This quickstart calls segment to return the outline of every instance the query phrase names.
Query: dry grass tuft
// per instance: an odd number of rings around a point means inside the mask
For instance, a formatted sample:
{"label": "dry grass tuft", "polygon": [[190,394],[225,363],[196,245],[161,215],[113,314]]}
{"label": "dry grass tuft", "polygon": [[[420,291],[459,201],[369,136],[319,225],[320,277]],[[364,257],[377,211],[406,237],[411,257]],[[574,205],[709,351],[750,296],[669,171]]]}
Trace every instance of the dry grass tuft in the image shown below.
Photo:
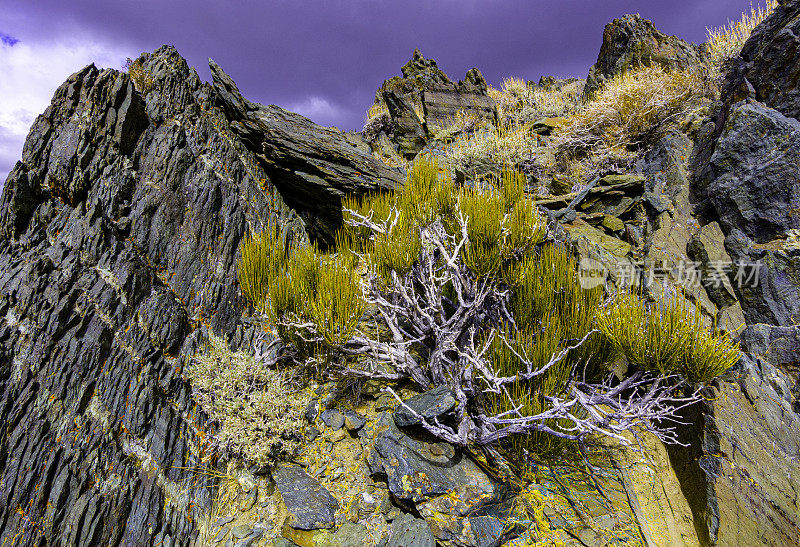
{"label": "dry grass tuft", "polygon": [[132,81],[136,90],[145,95],[153,88],[155,83],[153,75],[150,71],[145,69],[139,59],[133,60],[128,58],[125,63],[124,67]]}
{"label": "dry grass tuft", "polygon": [[560,169],[580,179],[610,172],[623,172],[628,169],[639,153],[662,138],[667,131],[692,111],[716,97],[716,89],[703,70],[695,70],[671,72],[659,67],[646,67],[625,73],[610,80],[580,112],[571,117],[555,135],[553,144],[561,161]]}
{"label": "dry grass tuft", "polygon": [[754,29],[759,24],[774,11],[778,4],[777,0],[767,0],[764,8],[759,5],[756,9],[751,5],[749,12],[744,12],[739,21],[730,21],[727,25],[717,28],[707,28],[707,50],[710,56],[711,69],[718,75],[729,60],[738,55],[742,48]]}
{"label": "dry grass tuft", "polygon": [[500,90],[489,87],[489,93],[498,105],[498,113],[500,120],[507,124],[512,123],[520,125],[536,121],[543,118],[563,117],[572,115],[581,109],[581,99],[585,81],[576,79],[558,82],[543,86],[529,85],[522,79],[512,77],[504,79]]}
{"label": "dry grass tuft", "polygon": [[247,353],[231,351],[223,339],[212,334],[204,350],[193,358],[186,370],[193,386],[193,397],[219,427],[215,437],[215,444],[223,453],[242,457],[248,461],[270,466],[295,455],[301,447],[303,416],[306,400],[302,392],[293,386],[287,375],[270,369]]}
{"label": "dry grass tuft", "polygon": [[533,150],[537,143],[536,136],[531,133],[527,125],[510,124],[497,127],[492,126],[484,128],[473,133],[464,133],[455,138],[447,149],[447,162],[450,167],[469,173],[476,164],[491,163],[499,167],[504,165],[515,167],[527,160],[531,160],[533,156]]}

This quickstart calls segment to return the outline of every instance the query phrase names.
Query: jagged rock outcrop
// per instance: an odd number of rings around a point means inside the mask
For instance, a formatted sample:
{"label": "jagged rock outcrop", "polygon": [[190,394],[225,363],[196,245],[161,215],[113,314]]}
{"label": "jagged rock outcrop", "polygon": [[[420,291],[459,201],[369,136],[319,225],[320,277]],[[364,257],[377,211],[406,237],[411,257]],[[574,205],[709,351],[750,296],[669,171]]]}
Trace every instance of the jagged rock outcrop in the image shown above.
{"label": "jagged rock outcrop", "polygon": [[424,123],[415,112],[412,104],[402,95],[392,90],[387,90],[382,93],[383,101],[388,110],[392,126],[392,140],[400,154],[407,159],[412,159],[426,146],[427,130]]}
{"label": "jagged rock outcrop", "polygon": [[476,68],[469,69],[463,80],[454,83],[438,67],[435,59],[426,59],[419,50],[415,49],[411,58],[401,69],[404,78],[394,77],[385,81],[376,95],[378,99],[384,90],[394,90],[411,98],[412,102],[422,106],[425,114],[425,122],[432,125],[444,126],[460,111],[496,122],[497,114],[495,102],[487,95],[487,84],[480,71]]}
{"label": "jagged rock outcrop", "polygon": [[210,65],[220,104],[228,114],[232,133],[238,137],[281,194],[284,200],[303,220],[310,237],[325,246],[333,242],[336,230],[341,224],[341,198],[346,195],[392,188],[404,179],[400,171],[390,168],[372,157],[368,145],[356,136],[346,134],[334,128],[320,127],[302,116],[273,105],[266,106],[249,102],[242,97],[232,80],[213,61]]}
{"label": "jagged rock outcrop", "polygon": [[191,399],[182,371],[208,328],[233,338],[235,345],[249,343],[254,330],[242,315],[245,305],[235,276],[238,245],[247,231],[275,221],[295,240],[327,239],[336,221],[331,202],[349,192],[361,192],[396,183],[398,175],[373,161],[364,144],[278,108],[257,106],[241,97],[234,84],[212,61],[214,84],[205,84],[172,47],[163,47],[137,60],[150,79],[145,84],[117,71],[89,66],[70,77],[55,93],[52,104],[34,123],[19,161],[5,182],[0,208],[0,405],[4,418],[0,434],[0,543],[20,545],[190,545],[209,506],[214,489],[203,467],[211,465],[206,422]]}
{"label": "jagged rock outcrop", "polygon": [[731,103],[750,97],[763,102],[787,116],[800,119],[800,65],[797,61],[800,56],[800,3],[796,0],[786,0],[779,2],[772,15],[756,28],[744,46],[738,59],[734,60],[732,69],[728,76],[726,84],[726,99]]}
{"label": "jagged rock outcrop", "polygon": [[[487,83],[477,68],[470,69],[461,81],[453,82],[439,69],[435,60],[425,58],[416,48],[412,57],[401,69],[403,77],[395,76],[385,81],[376,93],[375,104],[384,104],[388,109],[388,127],[382,131],[366,131],[374,149],[379,150],[386,145],[380,141],[384,135],[401,155],[411,158],[424,147],[429,130],[448,127],[459,113],[473,118],[478,122],[498,123],[496,102],[487,94]],[[408,114],[409,107],[414,117]]]}
{"label": "jagged rock outcrop", "polygon": [[637,15],[629,15],[614,20],[605,26],[601,48],[596,62],[590,69],[584,90],[584,98],[588,99],[609,79],[634,67],[657,65],[669,69],[684,69],[697,64],[702,58],[701,49],[674,36],[669,36],[656,29],[652,22]]}

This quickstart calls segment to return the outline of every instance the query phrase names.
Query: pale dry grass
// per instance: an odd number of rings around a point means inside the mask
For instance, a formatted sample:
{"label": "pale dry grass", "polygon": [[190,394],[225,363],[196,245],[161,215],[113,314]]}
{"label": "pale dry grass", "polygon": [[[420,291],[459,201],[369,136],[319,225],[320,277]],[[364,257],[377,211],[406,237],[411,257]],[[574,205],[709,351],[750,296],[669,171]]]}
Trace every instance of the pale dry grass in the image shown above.
{"label": "pale dry grass", "polygon": [[707,50],[710,56],[710,63],[719,72],[726,62],[738,54],[756,26],[772,13],[778,5],[777,0],[767,0],[764,8],[760,5],[754,8],[751,3],[750,10],[743,13],[741,18],[737,21],[730,21],[727,25],[717,28],[707,28]]}
{"label": "pale dry grass", "polygon": [[303,419],[306,398],[300,389],[295,387],[286,374],[270,369],[247,352],[232,352],[223,339],[212,334],[204,349],[195,356],[187,367],[186,372],[193,386],[193,397],[218,427],[214,443],[224,454],[240,456],[246,460],[264,465],[273,465],[282,460],[294,456],[301,447]]}
{"label": "pale dry grass", "polygon": [[367,123],[371,120],[377,117],[385,114],[388,115],[389,113],[388,109],[384,103],[380,102],[381,103],[375,103],[368,109],[365,123]]}
{"label": "pale dry grass", "polygon": [[446,151],[448,164],[452,167],[465,171],[470,171],[472,166],[482,163],[490,163],[500,166],[517,166],[524,161],[532,159],[537,140],[536,136],[532,134],[528,125],[509,124],[498,127],[491,126],[470,134],[464,134],[455,139]]}
{"label": "pale dry grass", "polygon": [[579,80],[563,82],[556,81],[553,85],[543,87],[530,85],[520,78],[511,77],[503,80],[501,90],[489,87],[489,93],[498,105],[498,113],[500,120],[507,124],[512,123],[519,125],[545,118],[562,117],[569,116],[579,111],[581,107],[581,99],[585,80]]}
{"label": "pale dry grass", "polygon": [[642,150],[655,143],[688,114],[716,97],[717,89],[708,79],[706,72],[701,69],[673,72],[657,67],[645,67],[625,73],[610,80],[582,110],[568,119],[555,135],[553,141],[562,170],[577,176],[588,177],[608,171],[625,171]]}

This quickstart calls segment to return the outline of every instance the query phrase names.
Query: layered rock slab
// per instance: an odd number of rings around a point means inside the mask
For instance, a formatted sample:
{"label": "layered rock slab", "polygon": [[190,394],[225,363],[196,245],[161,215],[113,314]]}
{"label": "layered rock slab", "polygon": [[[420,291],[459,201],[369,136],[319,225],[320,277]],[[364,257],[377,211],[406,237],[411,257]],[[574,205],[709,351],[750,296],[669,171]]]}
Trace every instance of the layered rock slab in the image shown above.
{"label": "layered rock slab", "polygon": [[[193,402],[182,370],[209,328],[233,339],[234,345],[250,344],[255,328],[242,313],[247,308],[235,279],[238,245],[247,232],[274,223],[282,225],[292,241],[307,241],[313,210],[290,207],[282,192],[292,191],[291,185],[277,188],[266,169],[310,173],[323,192],[361,191],[356,169],[371,175],[372,160],[359,152],[359,142],[273,107],[263,109],[244,100],[221,70],[215,70],[214,85],[204,84],[173,48],[165,47],[138,59],[150,82],[134,81],[125,73],[88,67],[70,77],[55,93],[51,106],[34,122],[21,158],[7,180],[0,201],[0,401],[5,426],[0,431],[0,543],[66,545],[190,545],[214,494],[207,472],[209,427]],[[274,120],[273,139],[261,139],[279,150],[266,162],[251,150],[254,140]],[[235,128],[251,110],[260,121],[246,133]]]}

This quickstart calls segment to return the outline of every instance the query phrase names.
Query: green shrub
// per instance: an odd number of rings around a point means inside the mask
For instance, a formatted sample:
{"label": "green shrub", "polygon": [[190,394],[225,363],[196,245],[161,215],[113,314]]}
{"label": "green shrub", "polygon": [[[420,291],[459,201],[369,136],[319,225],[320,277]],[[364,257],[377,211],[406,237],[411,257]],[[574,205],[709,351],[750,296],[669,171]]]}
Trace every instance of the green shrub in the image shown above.
{"label": "green shrub", "polygon": [[[641,426],[669,442],[676,438],[658,424],[672,417],[668,404],[676,388],[683,385],[676,372],[691,382],[705,382],[727,369],[739,355],[735,345],[716,330],[702,329],[698,310],[690,311],[682,300],[666,299],[656,306],[646,306],[634,295],[620,294],[607,307],[602,306],[603,288],[585,289],[579,284],[576,261],[569,249],[552,241],[544,218],[524,192],[525,176],[512,172],[470,187],[456,188],[443,174],[436,162],[422,158],[411,167],[407,184],[396,192],[345,200],[345,225],[337,236],[336,254],[322,254],[311,246],[289,249],[284,262],[272,247],[252,255],[263,257],[271,284],[262,310],[281,339],[292,349],[295,363],[318,366],[323,361],[328,372],[351,378],[409,379],[423,389],[446,384],[461,402],[453,425],[423,423],[433,433],[446,441],[468,446],[502,443],[514,454],[539,453],[602,432],[623,441],[617,431]],[[629,376],[620,383],[610,371],[614,349],[630,362]],[[361,324],[368,301],[379,314],[381,326]],[[274,238],[276,250],[283,236],[273,229],[264,236]],[[628,381],[639,387],[617,392]]]}
{"label": "green shrub", "polygon": [[681,374],[691,383],[709,382],[736,364],[740,354],[738,346],[727,333],[723,333],[714,325],[705,328],[699,306],[692,307],[680,293],[668,294],[650,305],[632,292],[622,292],[614,296],[611,304],[601,309],[597,317],[598,327],[614,347],[633,367],[665,374]]}
{"label": "green shrub", "polygon": [[278,271],[286,261],[286,245],[285,238],[276,224],[270,224],[264,231],[249,235],[241,242],[237,271],[239,281],[242,292],[253,304],[256,310],[262,313],[266,311],[269,289]]}

